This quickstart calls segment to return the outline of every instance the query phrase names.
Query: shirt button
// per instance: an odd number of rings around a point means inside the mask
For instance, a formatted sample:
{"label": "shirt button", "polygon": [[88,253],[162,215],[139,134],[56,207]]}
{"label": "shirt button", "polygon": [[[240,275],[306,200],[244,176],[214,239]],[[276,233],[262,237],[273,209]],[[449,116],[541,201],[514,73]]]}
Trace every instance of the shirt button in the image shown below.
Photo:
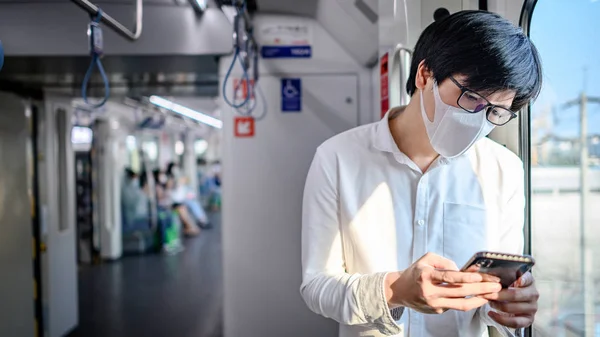
{"label": "shirt button", "polygon": [[425,220],[418,220],[417,223],[419,226],[423,226],[425,222],[423,221]]}

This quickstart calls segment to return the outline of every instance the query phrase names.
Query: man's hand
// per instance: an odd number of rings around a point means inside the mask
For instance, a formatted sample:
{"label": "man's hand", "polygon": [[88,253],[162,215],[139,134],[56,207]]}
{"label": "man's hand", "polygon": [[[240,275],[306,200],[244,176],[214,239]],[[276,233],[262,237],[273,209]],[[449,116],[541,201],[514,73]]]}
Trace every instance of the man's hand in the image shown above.
{"label": "man's hand", "polygon": [[535,286],[532,274],[528,272],[521,277],[512,287],[503,290],[498,293],[484,295],[482,297],[490,301],[490,306],[495,309],[503,313],[499,313],[490,311],[489,315],[493,320],[502,325],[512,328],[522,328],[532,326],[537,309],[537,303],[539,294]]}
{"label": "man's hand", "polygon": [[388,274],[386,281],[386,297],[390,307],[404,306],[423,313],[440,314],[449,309],[468,311],[479,307],[489,302],[483,295],[497,294],[501,289],[500,280],[493,276],[470,272],[460,272],[454,262],[436,254],[428,253],[404,271]]}

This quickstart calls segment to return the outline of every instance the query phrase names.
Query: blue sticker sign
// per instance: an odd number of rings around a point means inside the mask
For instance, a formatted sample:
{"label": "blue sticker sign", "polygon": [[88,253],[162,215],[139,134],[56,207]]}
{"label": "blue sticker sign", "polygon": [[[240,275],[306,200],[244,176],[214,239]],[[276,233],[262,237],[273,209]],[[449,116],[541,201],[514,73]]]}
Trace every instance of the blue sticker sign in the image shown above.
{"label": "blue sticker sign", "polygon": [[302,94],[301,79],[297,78],[281,78],[281,112],[301,112],[302,108]]}
{"label": "blue sticker sign", "polygon": [[261,56],[266,59],[275,58],[311,58],[312,54],[312,47],[308,45],[303,46],[261,46]]}

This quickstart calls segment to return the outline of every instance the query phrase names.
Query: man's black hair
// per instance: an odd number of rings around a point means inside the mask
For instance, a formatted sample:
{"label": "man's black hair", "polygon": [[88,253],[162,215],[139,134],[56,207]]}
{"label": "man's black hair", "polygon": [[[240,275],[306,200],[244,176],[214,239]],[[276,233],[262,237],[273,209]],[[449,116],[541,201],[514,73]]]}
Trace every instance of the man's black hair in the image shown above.
{"label": "man's black hair", "polygon": [[516,94],[511,109],[517,111],[540,93],[542,82],[542,73],[540,57],[534,45],[522,30],[497,14],[485,11],[459,11],[458,12],[433,23],[424,30],[415,46],[410,73],[407,83],[407,93],[412,96],[416,91],[415,79],[419,64],[423,59],[425,67],[432,72],[436,82],[440,83],[452,75],[466,75],[463,85],[470,89],[485,95],[501,90],[515,90]]}
{"label": "man's black hair", "polygon": [[168,177],[172,177],[173,175],[173,169],[174,167],[178,167],[177,163],[173,162],[169,162],[167,165],[166,174]]}
{"label": "man's black hair", "polygon": [[160,186],[164,187],[165,185],[165,184],[160,182],[160,177],[163,172],[160,169],[156,168],[152,170],[153,179],[156,186]]}
{"label": "man's black hair", "polygon": [[131,168],[127,167],[125,169],[125,175],[127,179],[127,180],[131,180],[137,177],[138,175]]}
{"label": "man's black hair", "polygon": [[140,187],[143,188],[148,184],[148,175],[146,171],[142,171],[140,174],[140,179],[139,184],[140,182]]}

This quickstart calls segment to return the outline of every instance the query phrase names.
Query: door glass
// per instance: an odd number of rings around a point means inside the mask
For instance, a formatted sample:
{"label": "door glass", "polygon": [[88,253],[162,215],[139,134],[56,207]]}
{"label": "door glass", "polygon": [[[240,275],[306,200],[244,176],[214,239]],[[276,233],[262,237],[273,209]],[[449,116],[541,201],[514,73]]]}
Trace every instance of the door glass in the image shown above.
{"label": "door glass", "polygon": [[176,141],[174,145],[175,161],[181,165],[185,166],[184,154],[186,150],[185,145],[182,139],[183,138],[181,138]]}
{"label": "door glass", "polygon": [[136,137],[132,135],[128,135],[126,138],[127,158],[126,162],[133,171],[137,173],[140,173],[142,169],[142,165],[139,151],[138,150]]}
{"label": "door glass", "polygon": [[199,158],[204,156],[208,149],[208,142],[204,139],[196,139],[194,143],[194,149],[196,157],[198,157]]}
{"label": "door glass", "polygon": [[532,252],[537,262],[535,273],[538,288],[540,292],[539,311],[536,318],[535,331],[536,336],[580,336],[591,337],[600,336],[600,63],[600,46],[597,33],[600,29],[600,2],[595,0],[574,0],[570,1],[539,1],[533,13],[530,35],[540,52],[544,69],[544,86],[540,98],[532,105],[531,130],[531,188]]}
{"label": "door glass", "polygon": [[147,160],[151,168],[155,168],[159,167],[158,162],[158,143],[157,139],[153,139],[151,140],[145,140],[142,144],[142,149]]}

